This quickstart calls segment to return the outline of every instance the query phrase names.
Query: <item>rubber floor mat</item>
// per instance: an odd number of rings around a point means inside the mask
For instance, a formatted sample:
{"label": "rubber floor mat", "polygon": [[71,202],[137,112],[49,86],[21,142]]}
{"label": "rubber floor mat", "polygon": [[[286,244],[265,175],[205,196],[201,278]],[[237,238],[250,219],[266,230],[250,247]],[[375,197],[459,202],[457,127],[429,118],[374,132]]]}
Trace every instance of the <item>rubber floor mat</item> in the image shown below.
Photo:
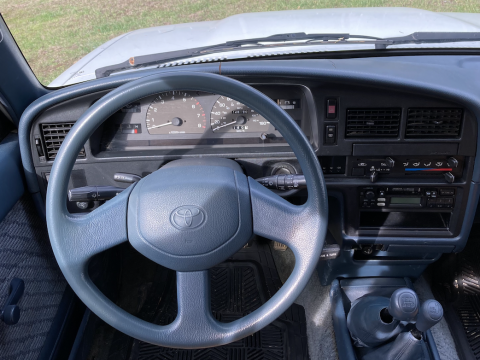
{"label": "rubber floor mat", "polygon": [[13,326],[8,326],[0,320],[0,359],[10,360],[17,359],[37,359],[39,355],[56,314],[66,286],[66,282],[56,262],[50,244],[45,222],[41,220],[37,213],[33,202],[29,195],[24,195],[17,203],[0,224],[0,307],[4,304],[9,294],[9,285],[11,280],[16,277],[25,280],[25,292],[20,300],[19,305],[21,313],[19,323]]}
{"label": "rubber floor mat", "polygon": [[[237,360],[275,360],[280,359],[303,360],[309,358],[307,341],[305,312],[302,306],[293,304],[283,315],[271,324],[255,334],[233,343],[227,345],[206,349],[188,350],[160,347],[131,338],[117,331],[114,337],[108,359],[145,360],[214,360],[218,359]],[[268,243],[254,242],[252,246],[241,250],[230,259],[210,270],[211,292],[211,310],[217,320],[223,322],[231,322],[252,312],[258,308],[274,295],[282,285]],[[175,281],[170,281],[168,286],[165,286],[155,294],[155,289],[143,306],[138,315],[145,319],[145,314],[151,312],[158,302],[154,299],[165,299],[157,308],[152,322],[163,325],[171,322],[176,318],[177,309]]]}
{"label": "rubber floor mat", "polygon": [[459,356],[464,360],[480,360],[480,225],[475,225],[470,235],[466,248],[461,252],[457,254],[452,254],[444,258],[434,265],[434,293],[441,299],[445,309],[445,317],[451,330],[451,333],[454,338]]}

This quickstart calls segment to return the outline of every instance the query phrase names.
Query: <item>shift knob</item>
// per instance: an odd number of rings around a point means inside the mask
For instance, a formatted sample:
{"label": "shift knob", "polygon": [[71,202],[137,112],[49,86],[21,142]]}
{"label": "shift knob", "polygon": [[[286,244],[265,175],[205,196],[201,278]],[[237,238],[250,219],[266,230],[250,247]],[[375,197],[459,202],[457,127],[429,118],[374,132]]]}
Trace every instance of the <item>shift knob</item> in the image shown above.
{"label": "shift knob", "polygon": [[436,324],[442,319],[443,315],[443,309],[441,305],[438,301],[432,299],[424,302],[420,309],[417,319],[416,323],[416,327],[419,331],[424,332],[426,331]]}
{"label": "shift knob", "polygon": [[394,319],[402,321],[410,321],[414,319],[417,314],[419,310],[420,305],[418,297],[416,293],[412,290],[408,288],[400,288],[392,294],[388,308],[388,312]]}

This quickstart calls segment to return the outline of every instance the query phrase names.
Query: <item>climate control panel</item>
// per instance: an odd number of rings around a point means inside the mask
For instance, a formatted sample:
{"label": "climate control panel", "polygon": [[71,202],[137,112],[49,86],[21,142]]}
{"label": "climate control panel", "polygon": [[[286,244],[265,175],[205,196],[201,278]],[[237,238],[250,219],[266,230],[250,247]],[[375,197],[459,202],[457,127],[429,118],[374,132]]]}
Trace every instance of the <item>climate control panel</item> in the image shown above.
{"label": "climate control panel", "polygon": [[350,164],[349,175],[356,177],[369,177],[371,182],[375,182],[380,178],[386,176],[405,177],[403,176],[416,177],[421,177],[435,175],[443,177],[446,182],[453,183],[455,179],[462,176],[464,161],[464,157],[450,156],[417,156],[413,157],[401,156],[386,156],[377,158],[355,158],[351,159]]}

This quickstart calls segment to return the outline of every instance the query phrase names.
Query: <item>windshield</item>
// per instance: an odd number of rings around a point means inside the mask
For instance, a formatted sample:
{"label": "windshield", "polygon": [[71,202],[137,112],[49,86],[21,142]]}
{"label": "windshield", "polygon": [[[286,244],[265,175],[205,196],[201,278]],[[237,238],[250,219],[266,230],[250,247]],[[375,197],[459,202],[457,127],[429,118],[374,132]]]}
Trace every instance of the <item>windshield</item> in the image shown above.
{"label": "windshield", "polygon": [[[58,87],[107,76],[141,66],[167,66],[204,61],[232,60],[253,57],[272,56],[290,53],[324,53],[338,51],[351,51],[380,50],[387,48],[374,39],[397,38],[420,32],[437,34],[427,42],[423,41],[397,43],[391,42],[387,44],[389,48],[479,48],[478,36],[472,36],[444,41],[445,34],[450,32],[475,34],[480,32],[480,2],[476,0],[447,1],[443,0],[333,0],[313,1],[244,0],[240,1],[212,0],[181,1],[177,0],[134,2],[122,0],[99,1],[43,0],[0,0],[0,11],[11,32],[36,76],[45,85]],[[281,34],[305,34],[305,38],[300,40],[284,38],[262,39]],[[309,38],[311,34],[334,34],[327,39]],[[253,38],[260,40],[254,43],[231,43]],[[406,5],[418,8],[401,7]]]}

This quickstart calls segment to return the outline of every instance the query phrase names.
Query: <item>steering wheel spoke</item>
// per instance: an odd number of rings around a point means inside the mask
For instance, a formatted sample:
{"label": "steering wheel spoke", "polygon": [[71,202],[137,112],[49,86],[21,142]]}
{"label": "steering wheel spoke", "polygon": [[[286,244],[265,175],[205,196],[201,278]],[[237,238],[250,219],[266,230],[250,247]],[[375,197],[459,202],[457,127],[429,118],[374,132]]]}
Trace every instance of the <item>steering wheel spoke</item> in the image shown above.
{"label": "steering wheel spoke", "polygon": [[309,226],[308,222],[318,221],[318,214],[312,214],[313,216],[308,216],[311,212],[311,208],[304,205],[298,206],[292,204],[249,177],[250,192],[251,196],[253,223],[253,230],[255,234],[281,243],[286,245],[294,250],[305,250],[309,245],[310,240],[314,238],[318,235],[313,232],[315,227]]}
{"label": "steering wheel spoke", "polygon": [[193,332],[197,331],[203,333],[216,327],[216,321],[212,316],[210,304],[210,291],[209,270],[189,272],[177,272],[177,295],[178,313],[176,321],[179,327],[185,331]]}
{"label": "steering wheel spoke", "polygon": [[[128,240],[127,231],[127,212],[128,198],[133,186],[127,189],[95,210],[85,215],[74,215],[67,213],[62,214],[66,220],[62,235],[59,241],[70,243],[68,246],[63,247],[69,251],[62,255],[68,256],[72,263],[75,263],[80,266],[84,266],[88,261],[93,256]],[[50,237],[55,239],[58,237]]]}

